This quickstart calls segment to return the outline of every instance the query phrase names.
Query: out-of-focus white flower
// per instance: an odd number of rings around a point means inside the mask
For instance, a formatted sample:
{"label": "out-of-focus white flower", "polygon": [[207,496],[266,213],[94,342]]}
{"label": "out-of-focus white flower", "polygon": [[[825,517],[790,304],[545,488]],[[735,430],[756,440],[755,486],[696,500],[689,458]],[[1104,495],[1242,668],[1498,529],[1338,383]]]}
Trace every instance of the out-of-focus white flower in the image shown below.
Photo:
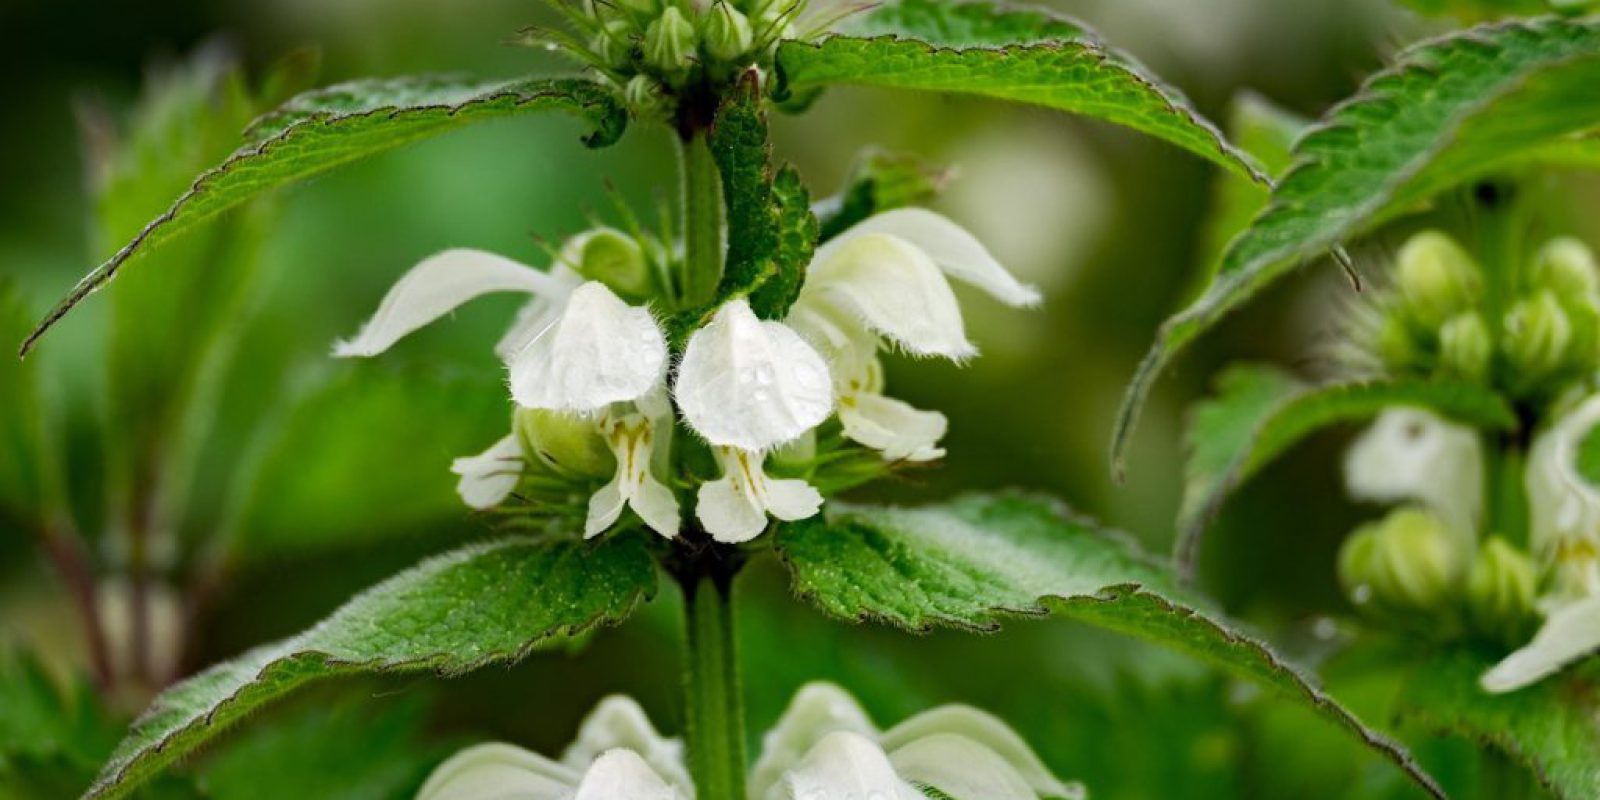
{"label": "out-of-focus white flower", "polygon": [[783,323],[759,320],[742,297],[722,305],[710,322],[692,335],[679,365],[674,391],[678,405],[690,426],[713,445],[760,452],[796,439],[826,419],[833,410],[826,363],[812,346]]}
{"label": "out-of-focus white flower", "polygon": [[1535,439],[1528,456],[1526,482],[1530,511],[1530,545],[1552,579],[1549,591],[1539,601],[1547,620],[1529,644],[1508,656],[1482,677],[1483,687],[1490,692],[1507,692],[1532,684],[1600,647],[1600,490],[1578,472],[1577,461],[1579,444],[1600,424],[1600,394],[1588,398]]}
{"label": "out-of-focus white flower", "polygon": [[1419,501],[1445,522],[1456,539],[1461,566],[1465,566],[1476,551],[1477,526],[1482,504],[1483,461],[1481,441],[1471,429],[1455,425],[1421,409],[1397,408],[1385,411],[1347,452],[1344,466],[1347,489],[1357,499],[1383,503]]}
{"label": "out-of-focus white flower", "polygon": [[797,479],[774,479],[764,472],[765,454],[737,448],[718,447],[713,450],[724,474],[721,478],[702,484],[698,493],[696,514],[706,532],[718,541],[731,544],[749,541],[766,529],[768,514],[780,520],[793,521],[809,518],[819,512],[823,503],[822,495],[805,481]]}
{"label": "out-of-focus white flower", "polygon": [[947,430],[947,420],[936,412],[923,411],[884,395],[878,352],[885,342],[915,355],[964,360],[978,351],[967,339],[959,305],[948,279],[952,277],[970,284],[1011,306],[1037,305],[1039,292],[1013,278],[972,235],[951,221],[926,209],[908,208],[873,216],[820,246],[807,272],[805,284],[787,320],[828,358],[845,435],[893,460],[927,461],[943,455],[937,444]]}
{"label": "out-of-focus white flower", "polygon": [[879,732],[852,698],[837,686],[813,683],[802,689],[774,729],[766,735],[763,751],[751,775],[749,796],[755,800],[809,800],[813,798],[881,798],[885,800],[919,800],[925,796],[919,787],[932,787],[953,798],[992,800],[1037,800],[1041,798],[1083,798],[1082,787],[1056,780],[1022,739],[1001,721],[981,711],[963,706],[944,706],[916,716],[885,732]]}
{"label": "out-of-focus white flower", "polygon": [[582,726],[578,738],[558,762],[508,744],[483,744],[461,751],[436,768],[417,795],[418,800],[694,800],[693,785],[684,766],[681,742],[658,735],[638,705],[628,698],[613,697],[603,701]]}

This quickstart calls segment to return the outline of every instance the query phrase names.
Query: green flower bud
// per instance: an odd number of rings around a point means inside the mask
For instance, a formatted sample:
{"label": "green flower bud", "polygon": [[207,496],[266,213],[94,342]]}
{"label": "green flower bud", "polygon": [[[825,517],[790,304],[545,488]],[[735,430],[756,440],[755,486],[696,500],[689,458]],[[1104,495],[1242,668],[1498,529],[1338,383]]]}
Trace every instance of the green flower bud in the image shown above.
{"label": "green flower bud", "polygon": [[751,24],[747,17],[727,2],[718,2],[703,17],[703,39],[706,51],[712,58],[724,62],[732,62],[747,53],[752,48],[754,36]]}
{"label": "green flower bud", "polygon": [[1470,311],[1450,319],[1440,330],[1440,359],[1445,369],[1458,376],[1473,381],[1482,381],[1488,374],[1493,352],[1493,345],[1488,327],[1481,315]]}
{"label": "green flower bud", "polygon": [[624,93],[627,104],[632,108],[636,116],[646,117],[659,115],[667,106],[664,86],[659,80],[644,74],[638,74],[633,77],[624,88]]}
{"label": "green flower bud", "polygon": [[1418,363],[1421,355],[1416,337],[1406,319],[1400,314],[1391,311],[1382,315],[1373,334],[1372,345],[1378,357],[1386,368],[1393,371],[1402,371],[1410,368]]}
{"label": "green flower bud", "polygon": [[652,295],[654,289],[650,266],[639,243],[622,232],[608,228],[598,228],[573,237],[564,244],[560,253],[560,261],[585,278],[603,283],[624,299],[641,300]]}
{"label": "green flower bud", "polygon": [[1438,609],[1454,590],[1461,571],[1462,554],[1458,554],[1455,539],[1442,521],[1433,514],[1420,508],[1408,507],[1396,510],[1382,521],[1365,525],[1355,531],[1341,548],[1338,567],[1340,581],[1354,604],[1364,609],[1406,611]]}
{"label": "green flower bud", "polygon": [[1412,237],[1400,250],[1397,267],[1397,284],[1406,303],[1418,320],[1428,327],[1436,327],[1455,315],[1476,305],[1481,294],[1481,277],[1477,266],[1469,255],[1450,237],[1438,231],[1425,231]]}
{"label": "green flower bud", "polygon": [[1552,292],[1544,289],[1531,297],[1518,302],[1506,316],[1504,346],[1510,366],[1524,380],[1544,376],[1560,368],[1568,352],[1572,339],[1572,327],[1568,316]]}
{"label": "green flower bud", "polygon": [[519,407],[514,415],[514,427],[525,454],[534,457],[557,473],[565,476],[604,477],[612,475],[615,470],[615,458],[602,437],[594,420],[574,414],[554,411]]}
{"label": "green flower bud", "polygon": [[648,28],[645,35],[645,59],[648,64],[663,73],[674,74],[686,71],[691,65],[691,60],[697,49],[697,37],[692,23],[674,6],[669,6]]}
{"label": "green flower bud", "polygon": [[628,21],[621,19],[611,19],[603,23],[604,30],[596,34],[590,45],[590,50],[606,65],[614,69],[625,69],[631,60],[632,38],[635,34],[635,28]]}
{"label": "green flower bud", "polygon": [[1498,537],[1493,537],[1483,545],[1471,569],[1467,584],[1467,608],[1473,625],[1482,631],[1508,642],[1517,642],[1524,638],[1531,623],[1535,618],[1535,598],[1537,586],[1537,571],[1529,556]]}
{"label": "green flower bud", "polygon": [[1580,301],[1591,304],[1600,292],[1600,272],[1593,253],[1582,241],[1569,237],[1562,237],[1549,241],[1540,251],[1535,260],[1531,278],[1535,288],[1548,289],[1569,306]]}

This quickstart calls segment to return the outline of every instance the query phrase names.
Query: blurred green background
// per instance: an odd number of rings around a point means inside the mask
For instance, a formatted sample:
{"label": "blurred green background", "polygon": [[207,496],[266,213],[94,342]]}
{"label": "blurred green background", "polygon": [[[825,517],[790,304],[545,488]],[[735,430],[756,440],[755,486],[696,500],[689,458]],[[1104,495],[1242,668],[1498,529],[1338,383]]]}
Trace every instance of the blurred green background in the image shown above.
{"label": "blurred green background", "polygon": [[[353,592],[435,551],[489,533],[488,523],[453,507],[449,458],[477,451],[504,431],[506,407],[490,344],[516,308],[514,297],[480,301],[369,365],[324,358],[333,340],[352,333],[403,269],[444,246],[476,246],[542,264],[536,237],[553,240],[585,228],[585,209],[607,214],[607,181],[638,209],[675,185],[666,131],[639,125],[614,149],[586,151],[569,119],[499,121],[383,156],[283,194],[261,249],[261,278],[247,288],[255,313],[225,320],[240,340],[202,449],[183,541],[200,545],[222,534],[249,539],[198,617],[183,665],[195,668],[311,624]],[[1012,270],[1046,290],[1043,310],[1012,312],[969,292],[968,325],[984,355],[967,366],[897,360],[888,369],[894,394],[951,417],[946,463],[869,494],[907,502],[1012,486],[1055,495],[1166,553],[1181,487],[1183,411],[1226,360],[1266,359],[1316,372],[1346,284],[1324,269],[1285,284],[1208,338],[1157,389],[1135,446],[1127,486],[1109,480],[1108,427],[1134,364],[1195,278],[1215,168],[1134,133],[1045,112],[903,94],[842,90],[775,124],[779,155],[796,163],[818,197],[835,191],[859,149],[876,144],[956,169],[938,207],[977,233]],[[907,634],[829,623],[790,599],[779,567],[767,563],[743,579],[745,655],[754,731],[764,728],[806,679],[841,680],[887,725],[934,702],[968,701],[1008,716],[1063,776],[1082,779],[1098,797],[1407,797],[1391,769],[1330,731],[1185,660],[1125,639],[1063,623],[1019,623],[994,636]],[[15,279],[38,311],[119,243],[94,242],[75,109],[91,97],[125,113],[148,72],[207,46],[227,48],[255,72],[296,47],[319,50],[324,84],[358,76],[461,71],[494,77],[561,68],[540,54],[499,44],[520,26],[547,18],[533,0],[272,0],[146,4],[10,0],[0,5],[0,69],[0,277]],[[363,725],[406,731],[390,749],[437,758],[437,747],[495,736],[549,752],[560,748],[591,704],[608,692],[636,693],[666,730],[678,729],[675,598],[660,596],[633,626],[599,634],[582,654],[555,652],[444,684],[418,677],[334,686],[255,719],[210,758],[226,787],[229,756],[282,759],[284,775],[325,775],[326,761],[261,734],[275,718],[336,732]],[[1347,95],[1423,24],[1378,0],[1061,0],[1048,4],[1083,18],[1184,91],[1219,125],[1238,91],[1251,90],[1310,117]],[[1205,547],[1202,584],[1228,608],[1308,659],[1317,655],[1316,619],[1345,610],[1332,574],[1336,545],[1363,513],[1339,500],[1337,435],[1302,448],[1231,503]],[[95,432],[125,424],[126,409],[107,388],[108,297],[98,295],[62,324],[32,356],[62,434],[75,509],[87,530],[102,511],[104,460]],[[70,608],[26,530],[0,535],[0,647],[39,652],[58,676],[83,665]],[[260,474],[242,467],[262,425],[284,420],[315,452],[283,444]],[[1457,745],[1424,743],[1424,758],[1450,783],[1464,781]],[[341,380],[399,386],[385,394],[339,393]],[[352,519],[345,497],[366,495],[376,515]],[[416,375],[449,392],[405,393]],[[179,307],[149,325],[172,326],[190,311]],[[147,348],[150,370],[175,354]],[[133,268],[160,270],[160,255]],[[321,460],[341,447],[356,456]]]}

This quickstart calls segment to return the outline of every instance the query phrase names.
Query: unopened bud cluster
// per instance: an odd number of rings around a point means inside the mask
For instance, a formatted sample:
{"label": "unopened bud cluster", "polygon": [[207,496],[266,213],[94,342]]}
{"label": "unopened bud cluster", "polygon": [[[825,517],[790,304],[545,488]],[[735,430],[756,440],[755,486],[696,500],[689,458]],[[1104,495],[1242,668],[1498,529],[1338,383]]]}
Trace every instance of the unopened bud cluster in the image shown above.
{"label": "unopened bud cluster", "polygon": [[1489,384],[1517,398],[1552,398],[1573,381],[1600,368],[1600,275],[1593,253],[1581,241],[1565,238],[1552,240],[1523,262],[1495,267],[1505,273],[1493,281],[1482,265],[1455,240],[1439,231],[1426,231],[1413,236],[1401,249],[1396,260],[1393,290],[1383,297],[1363,336],[1369,352],[1387,373],[1398,376],[1445,377]]}
{"label": "unopened bud cluster", "polygon": [[773,50],[780,39],[794,37],[794,19],[804,10],[805,0],[615,0],[611,2],[588,1],[581,3],[556,3],[580,39],[539,32],[532,33],[532,39],[579,58],[617,86],[636,115],[661,116],[670,115],[678,100],[700,88],[724,84],[748,68],[770,69]]}

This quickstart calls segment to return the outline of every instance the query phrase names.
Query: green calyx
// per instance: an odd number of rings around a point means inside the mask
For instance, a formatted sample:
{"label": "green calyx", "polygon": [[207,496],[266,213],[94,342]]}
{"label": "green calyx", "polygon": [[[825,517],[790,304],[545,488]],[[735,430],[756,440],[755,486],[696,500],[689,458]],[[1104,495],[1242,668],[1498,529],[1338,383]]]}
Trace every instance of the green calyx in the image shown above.
{"label": "green calyx", "polygon": [[1502,643],[1515,644],[1524,641],[1537,618],[1535,604],[1537,585],[1537,570],[1530,557],[1501,538],[1493,537],[1484,543],[1474,561],[1467,581],[1466,598],[1469,619],[1475,629]]}
{"label": "green calyx", "polygon": [[645,301],[657,293],[653,270],[642,245],[634,238],[614,229],[602,227],[575,236],[564,243],[559,254],[559,261],[586,279],[603,283],[621,297],[631,301]]}
{"label": "green calyx", "polygon": [[557,475],[570,478],[595,478],[609,476],[615,469],[615,459],[602,437],[594,419],[563,412],[519,407],[514,414],[514,428],[528,464],[541,463]]}
{"label": "green calyx", "polygon": [[1353,604],[1365,611],[1380,613],[1424,612],[1437,610],[1453,597],[1459,588],[1465,554],[1460,553],[1456,538],[1439,517],[1422,508],[1406,507],[1395,510],[1382,520],[1359,527],[1347,540],[1340,551],[1338,567],[1340,580]]}
{"label": "green calyx", "polygon": [[[1488,385],[1516,399],[1548,399],[1560,395],[1572,382],[1600,369],[1600,270],[1590,248],[1574,238],[1557,238],[1547,243],[1532,256],[1495,266],[1513,278],[1491,282],[1479,261],[1450,236],[1438,231],[1423,231],[1404,244],[1396,261],[1392,291],[1379,295],[1373,315],[1360,318],[1360,337],[1373,360],[1390,376],[1409,378],[1452,378]],[[1494,286],[1505,296],[1490,297]]]}

